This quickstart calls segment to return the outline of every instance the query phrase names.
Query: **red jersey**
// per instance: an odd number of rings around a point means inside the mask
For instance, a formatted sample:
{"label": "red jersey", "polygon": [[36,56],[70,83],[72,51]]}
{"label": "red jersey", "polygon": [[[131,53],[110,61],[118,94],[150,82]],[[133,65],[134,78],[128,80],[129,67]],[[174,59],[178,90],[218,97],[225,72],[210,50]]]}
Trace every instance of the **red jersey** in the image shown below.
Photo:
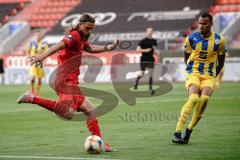
{"label": "red jersey", "polygon": [[62,75],[63,76],[64,76],[65,81],[76,83],[78,83],[78,76],[80,73],[79,66],[80,68],[81,62],[82,53],[84,49],[84,48],[89,45],[87,41],[82,39],[78,31],[72,31],[67,34],[66,34],[62,40],[65,44],[65,48],[61,50],[58,51],[58,55],[57,58],[59,66],[58,65],[59,71],[58,76]]}

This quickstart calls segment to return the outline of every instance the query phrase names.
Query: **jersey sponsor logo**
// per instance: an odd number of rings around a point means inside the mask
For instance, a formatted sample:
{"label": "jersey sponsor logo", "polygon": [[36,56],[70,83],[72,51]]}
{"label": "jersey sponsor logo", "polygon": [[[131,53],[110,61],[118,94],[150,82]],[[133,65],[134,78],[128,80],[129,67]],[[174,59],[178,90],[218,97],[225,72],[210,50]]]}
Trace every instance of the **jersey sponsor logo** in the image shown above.
{"label": "jersey sponsor logo", "polygon": [[202,59],[207,59],[207,52],[205,51],[201,51],[199,54],[199,58]]}

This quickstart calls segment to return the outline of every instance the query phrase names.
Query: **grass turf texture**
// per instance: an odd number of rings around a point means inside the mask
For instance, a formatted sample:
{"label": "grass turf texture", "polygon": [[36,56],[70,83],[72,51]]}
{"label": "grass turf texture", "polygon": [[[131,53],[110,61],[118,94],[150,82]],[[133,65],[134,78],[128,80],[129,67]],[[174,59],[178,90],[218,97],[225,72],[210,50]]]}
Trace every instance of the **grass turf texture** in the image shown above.
{"label": "grass turf texture", "polygon": [[[216,91],[210,100],[204,115],[200,122],[194,130],[188,145],[175,145],[171,143],[171,138],[174,131],[181,108],[187,98],[187,94],[183,83],[176,83],[173,90],[169,93],[163,96],[147,98],[137,98],[137,106],[129,106],[120,99],[118,107],[111,112],[99,118],[100,127],[105,141],[118,150],[118,152],[109,153],[105,153],[98,155],[89,155],[84,150],[84,140],[89,134],[84,122],[73,122],[63,121],[57,118],[55,114],[35,105],[24,104],[18,105],[15,98],[21,93],[25,91],[28,86],[24,85],[12,85],[0,86],[0,160],[13,159],[27,159],[22,157],[12,158],[7,158],[3,156],[25,156],[48,157],[66,157],[85,158],[108,159],[126,159],[139,160],[154,159],[179,160],[216,159],[220,160],[231,159],[239,159],[240,155],[240,117],[240,83],[223,83],[220,89]],[[44,85],[41,90],[41,96],[53,99],[58,98],[48,85]],[[91,84],[93,88],[111,92],[116,95],[116,93],[111,84]],[[100,104],[98,100],[90,98],[95,105]]]}

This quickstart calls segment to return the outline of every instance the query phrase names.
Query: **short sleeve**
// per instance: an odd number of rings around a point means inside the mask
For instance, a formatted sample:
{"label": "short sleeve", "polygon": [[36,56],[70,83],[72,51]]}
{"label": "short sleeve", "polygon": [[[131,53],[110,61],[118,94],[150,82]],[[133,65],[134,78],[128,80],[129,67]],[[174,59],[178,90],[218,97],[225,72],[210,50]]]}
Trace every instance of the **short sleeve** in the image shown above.
{"label": "short sleeve", "polygon": [[76,34],[74,33],[76,32],[68,32],[70,33],[66,34],[62,40],[65,44],[67,47],[71,47],[77,45],[78,38]]}
{"label": "short sleeve", "polygon": [[157,47],[157,40],[154,40],[154,42],[153,46],[156,47]]}
{"label": "short sleeve", "polygon": [[228,52],[227,46],[225,38],[221,36],[221,39],[219,49],[218,55],[224,54]]}
{"label": "short sleeve", "polygon": [[189,39],[187,36],[184,42],[184,51],[185,53],[189,53],[190,54],[192,50],[189,40]]}
{"label": "short sleeve", "polygon": [[142,49],[143,45],[143,40],[142,40],[138,43],[138,47],[139,45]]}

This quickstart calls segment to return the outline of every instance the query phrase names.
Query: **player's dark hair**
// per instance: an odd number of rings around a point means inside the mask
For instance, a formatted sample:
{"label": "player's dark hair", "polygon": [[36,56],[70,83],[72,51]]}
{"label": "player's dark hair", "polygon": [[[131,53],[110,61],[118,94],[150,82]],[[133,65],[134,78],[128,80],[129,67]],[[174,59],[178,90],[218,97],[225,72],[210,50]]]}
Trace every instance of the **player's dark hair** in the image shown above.
{"label": "player's dark hair", "polygon": [[213,20],[213,19],[212,15],[206,12],[205,12],[201,14],[200,17],[205,18],[209,18],[210,22],[214,21]]}
{"label": "player's dark hair", "polygon": [[65,30],[65,34],[66,33],[73,31],[77,31],[79,26],[80,25],[84,23],[90,22],[91,23],[95,23],[95,21],[94,17],[87,13],[84,13],[80,18],[78,22],[75,26],[71,25],[71,26],[66,28]]}
{"label": "player's dark hair", "polygon": [[82,15],[79,20],[79,23],[87,23],[85,22],[95,23],[95,19],[90,15],[87,13],[86,13]]}

